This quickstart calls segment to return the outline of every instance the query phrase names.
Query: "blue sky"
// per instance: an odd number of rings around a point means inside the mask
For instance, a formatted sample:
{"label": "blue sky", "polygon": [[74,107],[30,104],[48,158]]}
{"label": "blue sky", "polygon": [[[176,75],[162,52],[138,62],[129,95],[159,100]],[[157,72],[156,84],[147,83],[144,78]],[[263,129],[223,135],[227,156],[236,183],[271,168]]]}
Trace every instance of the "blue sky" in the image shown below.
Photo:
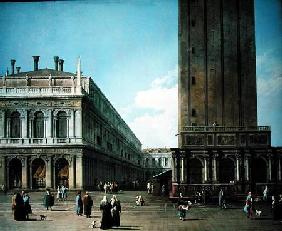
{"label": "blue sky", "polygon": [[[10,59],[15,58],[17,61],[16,66],[21,66],[23,71],[32,70],[33,66],[32,55],[40,55],[39,68],[53,68],[53,56],[57,55],[65,60],[64,70],[75,72],[78,55],[82,57],[82,70],[85,75],[91,76],[107,97],[136,134],[141,141],[144,147],[176,147],[177,119],[177,78],[178,48],[177,36],[178,30],[178,17],[177,0],[137,0],[133,1],[125,0],[100,0],[98,1],[78,1],[15,3],[0,3],[0,74],[3,74],[10,65]],[[282,93],[282,55],[281,36],[282,32],[281,19],[281,4],[279,0],[256,0],[256,35],[257,59],[258,113],[259,125],[272,125],[272,144],[282,146],[282,137],[280,133],[282,129],[282,107],[281,103]]]}

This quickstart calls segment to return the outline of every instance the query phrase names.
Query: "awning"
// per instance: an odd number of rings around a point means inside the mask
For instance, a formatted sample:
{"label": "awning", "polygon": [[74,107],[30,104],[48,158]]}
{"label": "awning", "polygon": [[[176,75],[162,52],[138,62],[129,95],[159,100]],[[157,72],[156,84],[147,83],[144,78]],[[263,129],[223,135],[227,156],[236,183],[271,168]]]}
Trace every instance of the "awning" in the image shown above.
{"label": "awning", "polygon": [[153,176],[153,178],[166,178],[171,177],[172,173],[172,170],[167,170],[163,172]]}

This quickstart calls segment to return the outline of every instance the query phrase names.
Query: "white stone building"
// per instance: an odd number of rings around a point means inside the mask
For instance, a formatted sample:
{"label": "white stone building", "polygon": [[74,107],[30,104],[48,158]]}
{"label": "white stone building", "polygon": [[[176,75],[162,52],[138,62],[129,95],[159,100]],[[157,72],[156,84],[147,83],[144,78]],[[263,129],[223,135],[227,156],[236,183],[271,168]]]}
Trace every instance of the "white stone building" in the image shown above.
{"label": "white stone building", "polygon": [[79,61],[76,74],[63,71],[63,60],[56,56],[54,57],[55,69],[38,69],[39,56],[34,56],[34,70],[29,72],[21,72],[18,66],[15,74],[15,60],[11,60],[12,71],[10,75],[0,76],[0,184],[5,185],[8,189],[19,188],[27,188],[31,189],[42,188],[55,188],[59,185],[63,184],[71,189],[94,188],[99,181],[116,181],[123,185],[134,180],[142,178],[141,143],[91,78],[81,74]]}

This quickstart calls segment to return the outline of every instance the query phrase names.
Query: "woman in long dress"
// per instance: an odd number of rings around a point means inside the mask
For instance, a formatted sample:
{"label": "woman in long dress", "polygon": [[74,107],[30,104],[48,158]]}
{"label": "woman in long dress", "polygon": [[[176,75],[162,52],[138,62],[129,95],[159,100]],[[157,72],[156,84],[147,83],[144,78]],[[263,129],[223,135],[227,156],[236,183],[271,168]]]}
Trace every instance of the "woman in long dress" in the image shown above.
{"label": "woman in long dress", "polygon": [[100,206],[100,210],[102,213],[101,224],[100,229],[108,229],[112,227],[112,222],[111,209],[111,205],[108,201],[106,196],[105,195],[101,201]]}
{"label": "woman in long dress", "polygon": [[118,227],[119,225],[120,227],[120,219],[121,207],[120,202],[117,198],[116,195],[113,195],[111,200],[111,204],[112,220],[112,226]]}

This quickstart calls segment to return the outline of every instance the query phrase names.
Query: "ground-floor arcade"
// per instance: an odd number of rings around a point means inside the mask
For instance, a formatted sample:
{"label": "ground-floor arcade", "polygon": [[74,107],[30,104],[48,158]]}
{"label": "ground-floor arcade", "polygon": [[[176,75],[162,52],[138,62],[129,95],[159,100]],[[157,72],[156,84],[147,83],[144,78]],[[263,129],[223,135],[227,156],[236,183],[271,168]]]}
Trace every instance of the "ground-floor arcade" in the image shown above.
{"label": "ground-floor arcade", "polygon": [[33,190],[49,188],[55,189],[58,186],[64,185],[70,189],[96,189],[97,183],[100,181],[115,181],[120,183],[131,182],[142,176],[142,171],[134,165],[124,161],[110,157],[93,149],[89,149],[78,147],[67,148],[63,147],[59,147],[55,148],[26,148],[0,149],[0,185],[5,185],[7,189],[29,189]]}
{"label": "ground-floor arcade", "polygon": [[267,184],[271,193],[282,190],[282,177],[281,173],[282,157],[282,150],[274,148],[254,149],[215,149],[173,149],[172,160],[172,186],[171,197],[177,197],[180,192],[185,196],[189,196],[194,195],[196,191],[201,191],[205,190],[216,195],[221,188],[224,188],[230,194],[237,194],[244,193],[250,190],[260,195]]}

